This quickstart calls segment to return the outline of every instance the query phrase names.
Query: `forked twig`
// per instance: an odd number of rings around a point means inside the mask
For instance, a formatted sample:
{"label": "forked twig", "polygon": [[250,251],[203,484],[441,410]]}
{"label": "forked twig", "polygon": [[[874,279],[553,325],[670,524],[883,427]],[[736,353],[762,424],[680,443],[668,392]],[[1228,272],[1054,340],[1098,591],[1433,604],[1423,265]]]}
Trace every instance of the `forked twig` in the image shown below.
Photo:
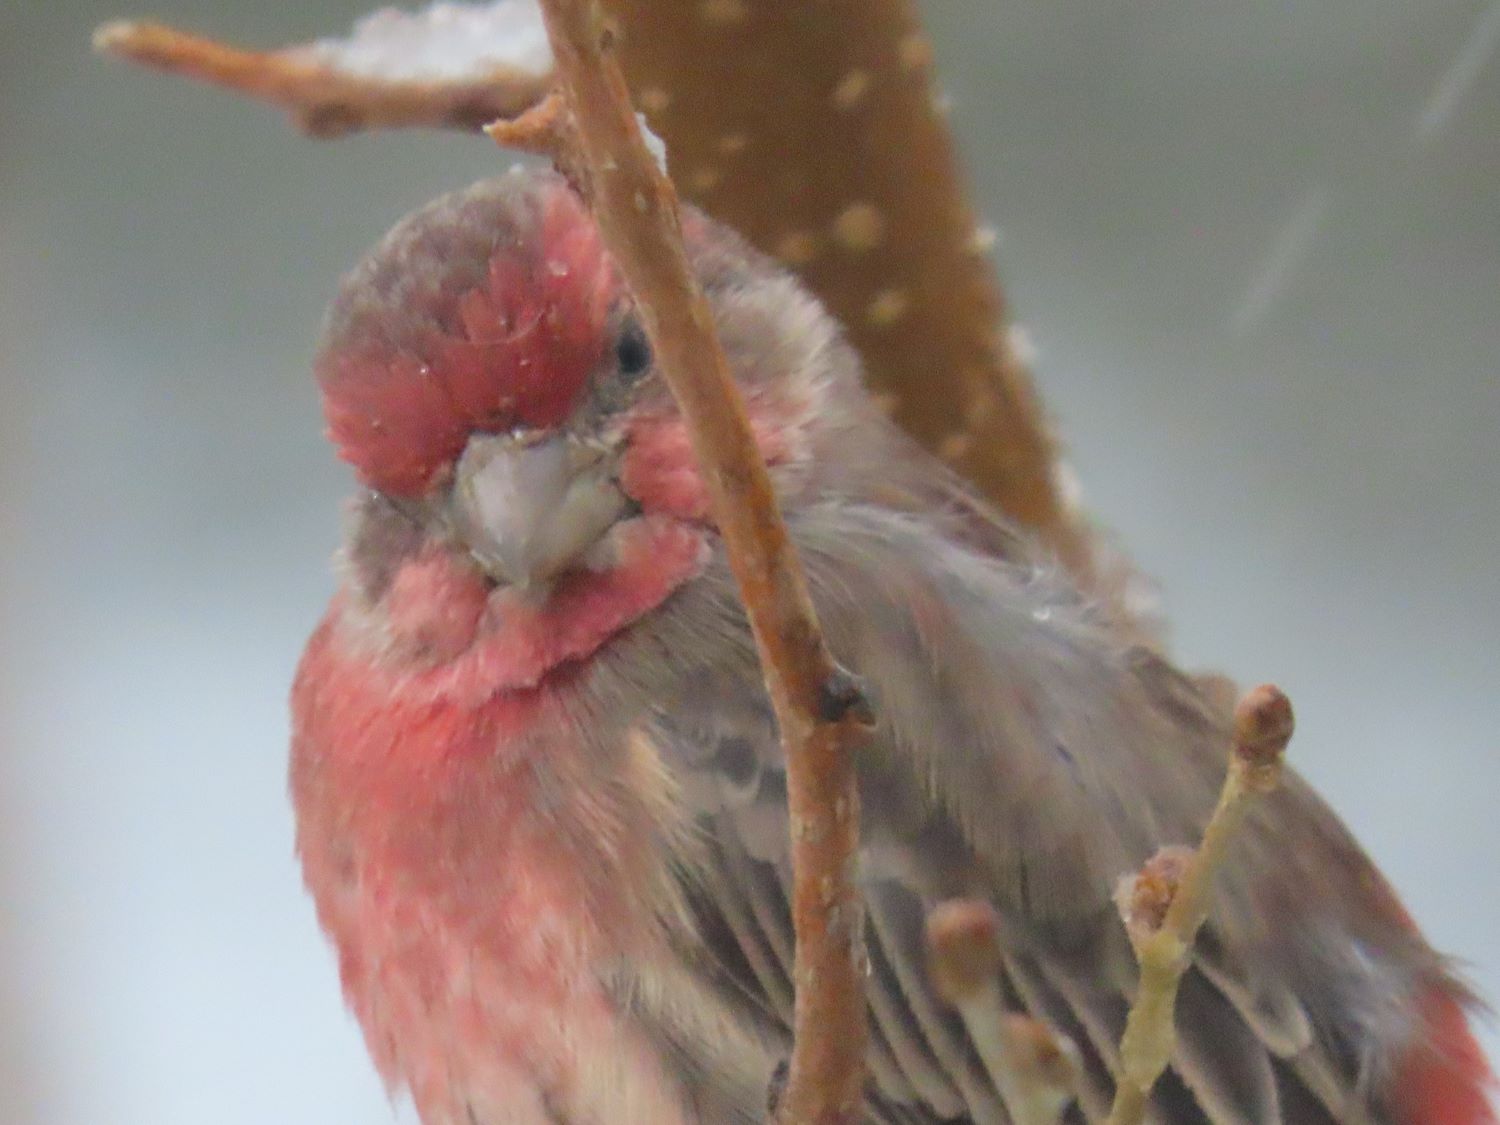
{"label": "forked twig", "polygon": [[1287,697],[1272,685],[1261,685],[1245,695],[1235,710],[1232,753],[1222,793],[1197,851],[1180,847],[1165,848],[1149,861],[1138,875],[1123,880],[1116,896],[1140,967],[1138,988],[1121,1043],[1121,1063],[1108,1125],[1140,1125],[1153,1085],[1168,1065],[1176,1043],[1175,1004],[1180,979],[1191,961],[1193,945],[1208,912],[1208,899],[1214,878],[1230,854],[1235,837],[1255,799],[1278,788],[1284,753],[1293,731],[1293,713]]}

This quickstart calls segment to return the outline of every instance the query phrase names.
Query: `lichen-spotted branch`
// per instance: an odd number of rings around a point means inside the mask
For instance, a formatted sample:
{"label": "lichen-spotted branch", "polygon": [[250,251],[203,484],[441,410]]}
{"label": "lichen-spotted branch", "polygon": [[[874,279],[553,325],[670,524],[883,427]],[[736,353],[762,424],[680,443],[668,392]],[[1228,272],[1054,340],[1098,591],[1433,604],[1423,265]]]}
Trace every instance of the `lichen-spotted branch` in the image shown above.
{"label": "lichen-spotted branch", "polygon": [[688,198],[796,271],[845,326],[864,361],[870,384],[905,430],[976,483],[1013,518],[1036,533],[1085,585],[1093,585],[1096,568],[1090,531],[1059,483],[1056,447],[1020,347],[1006,327],[1007,309],[989,257],[991,237],[972,209],[952,133],[935,86],[933,49],[913,0],[789,4],[735,0],[604,0],[622,28],[621,61],[653,129],[668,145],[674,179]]}

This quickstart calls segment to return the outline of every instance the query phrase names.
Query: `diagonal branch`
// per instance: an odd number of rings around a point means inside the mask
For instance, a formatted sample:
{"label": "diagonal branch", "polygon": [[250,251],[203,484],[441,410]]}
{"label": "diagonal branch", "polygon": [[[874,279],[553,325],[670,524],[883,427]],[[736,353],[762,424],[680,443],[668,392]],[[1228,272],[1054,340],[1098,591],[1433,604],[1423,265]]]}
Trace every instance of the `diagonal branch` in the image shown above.
{"label": "diagonal branch", "polygon": [[786,1087],[778,1102],[779,1120],[800,1125],[854,1125],[862,1116],[865,1036],[861,905],[852,878],[858,841],[858,800],[852,750],[866,728],[868,710],[855,681],[837,666],[824,643],[803,572],[782,521],[768,474],[715,332],[709,307],[690,270],[681,235],[676,191],[647,148],[614,52],[615,38],[595,0],[543,0],[543,11],[577,145],[568,165],[593,212],[601,234],[636,300],[662,372],[684,416],[757,643],[787,760],[796,927],[794,1049]]}

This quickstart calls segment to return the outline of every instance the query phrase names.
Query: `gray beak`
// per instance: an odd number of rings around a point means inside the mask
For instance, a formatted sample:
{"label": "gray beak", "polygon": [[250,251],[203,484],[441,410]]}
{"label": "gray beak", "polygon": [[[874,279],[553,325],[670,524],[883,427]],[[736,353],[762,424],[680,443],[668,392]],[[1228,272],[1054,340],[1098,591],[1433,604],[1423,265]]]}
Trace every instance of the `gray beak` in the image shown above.
{"label": "gray beak", "polygon": [[477,434],[470,438],[458,463],[452,497],[453,526],[479,564],[497,581],[524,589],[544,585],[560,573],[578,565],[615,522],[627,513],[631,505],[610,478],[608,455],[601,449],[567,436],[545,437]]}

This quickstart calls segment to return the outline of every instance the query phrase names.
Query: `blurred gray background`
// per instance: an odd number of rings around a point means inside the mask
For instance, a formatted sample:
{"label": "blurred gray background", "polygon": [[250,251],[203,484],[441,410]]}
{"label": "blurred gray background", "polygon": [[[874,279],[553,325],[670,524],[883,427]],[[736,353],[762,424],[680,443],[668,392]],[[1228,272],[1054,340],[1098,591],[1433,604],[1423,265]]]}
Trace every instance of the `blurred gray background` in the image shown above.
{"label": "blurred gray background", "polygon": [[[1500,10],[1491,0],[1324,0],[1320,4],[1190,4],[1166,0],[930,0],[926,7],[957,126],[1017,313],[1039,349],[1036,370],[1094,510],[1159,584],[1184,659],[1287,686],[1300,711],[1294,757],[1371,847],[1435,942],[1468,961],[1479,988],[1500,998],[1500,224]],[[91,58],[88,32],[123,2],[0,0],[0,787],[0,1118],[15,1125],[91,1122],[136,1125],[321,1125],[392,1120],[350,1020],[294,866],[283,778],[287,687],[301,643],[325,601],[345,474],[326,448],[306,370],[320,313],[337,277],[402,211],[504,164],[483,141],[403,133],[320,145],[297,137],[270,110]],[[361,0],[264,6],[215,0],[153,0],[148,14],[261,45],[344,30]]]}

